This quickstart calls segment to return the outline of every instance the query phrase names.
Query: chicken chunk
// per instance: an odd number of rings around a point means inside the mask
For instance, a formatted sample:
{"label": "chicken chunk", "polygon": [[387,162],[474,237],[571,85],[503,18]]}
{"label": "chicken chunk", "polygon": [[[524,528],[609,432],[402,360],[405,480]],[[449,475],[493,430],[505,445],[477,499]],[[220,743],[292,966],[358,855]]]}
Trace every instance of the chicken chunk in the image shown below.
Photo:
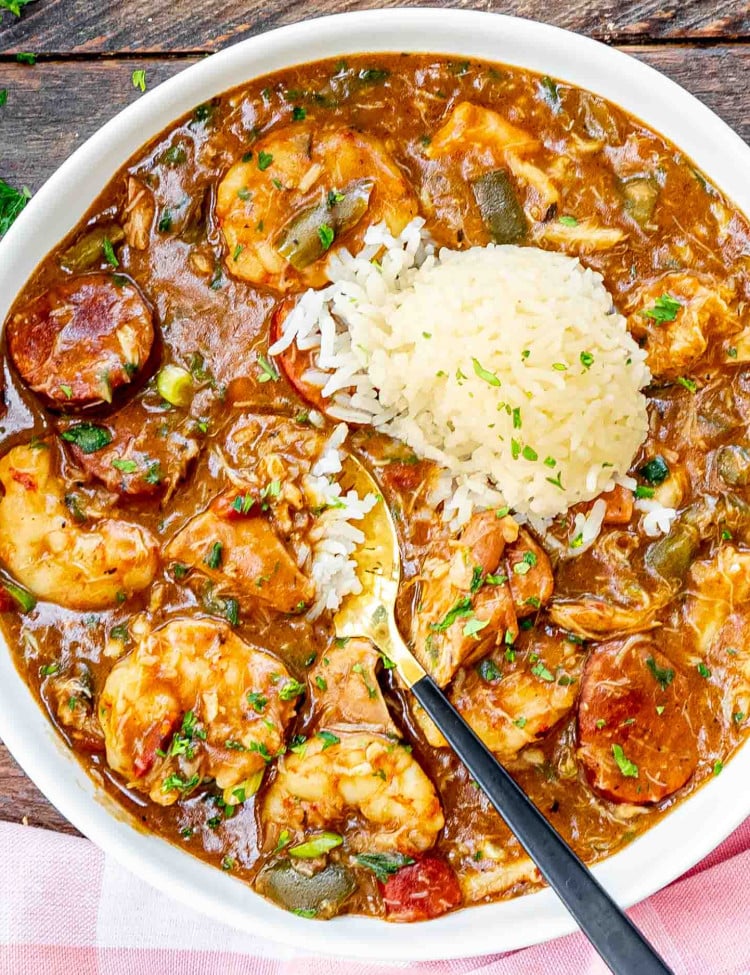
{"label": "chicken chunk", "polygon": [[127,192],[128,196],[125,212],[126,217],[123,228],[128,245],[133,249],[142,251],[147,249],[154,220],[156,207],[152,191],[139,180],[131,176],[127,179]]}
{"label": "chicken chunk", "polygon": [[227,625],[212,620],[176,619],[140,640],[133,652],[116,663],[107,679],[99,703],[99,714],[105,737],[107,762],[132,787],[147,794],[158,805],[171,805],[210,778],[223,790],[250,787],[241,785],[256,780],[284,746],[284,736],[302,689],[277,659],[244,643]]}
{"label": "chicken chunk", "polygon": [[729,617],[739,608],[745,605],[750,595],[750,553],[739,550],[732,545],[723,545],[711,559],[694,562],[687,577],[688,597],[683,608],[683,618],[688,631],[692,631],[693,639],[689,644],[690,652],[694,652],[701,659],[706,659],[716,638]]}
{"label": "chicken chunk", "polygon": [[19,581],[38,597],[72,609],[90,610],[107,608],[150,585],[158,568],[157,542],[148,530],[125,521],[106,518],[80,525],[75,522],[65,504],[66,485],[53,469],[54,453],[49,443],[16,446],[0,460],[0,482],[4,491],[0,506],[0,559]]}
{"label": "chicken chunk", "polygon": [[693,373],[710,344],[739,331],[740,325],[729,304],[732,296],[731,289],[708,276],[671,271],[641,289],[632,303],[633,310],[628,319],[628,326],[634,337],[644,342],[648,365],[653,375],[659,379],[673,380]]}
{"label": "chicken chunk", "polygon": [[165,551],[166,558],[201,573],[219,585],[223,591],[236,597],[244,608],[252,608],[256,600],[283,613],[301,612],[309,605],[314,595],[314,585],[298,569],[296,563],[256,504],[256,511],[234,520],[220,517],[213,511],[206,511],[192,519],[172,538]]}
{"label": "chicken chunk", "polygon": [[112,416],[99,423],[61,422],[60,429],[78,465],[92,477],[101,482],[111,491],[127,497],[145,497],[157,495],[170,495],[200,451],[203,439],[193,418],[176,409],[166,410],[152,393],[132,400]]}

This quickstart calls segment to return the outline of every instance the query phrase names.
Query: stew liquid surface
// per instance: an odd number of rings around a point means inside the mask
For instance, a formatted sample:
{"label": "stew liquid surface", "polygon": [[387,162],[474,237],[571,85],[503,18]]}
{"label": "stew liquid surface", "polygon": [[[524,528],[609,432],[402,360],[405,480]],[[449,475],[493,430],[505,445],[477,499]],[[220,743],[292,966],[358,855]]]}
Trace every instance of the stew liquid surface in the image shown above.
{"label": "stew liquid surface", "polygon": [[[503,511],[480,512],[454,532],[433,500],[436,466],[369,427],[352,427],[346,445],[369,464],[397,521],[405,565],[398,620],[415,651],[478,732],[579,855],[591,864],[624,846],[720,770],[744,738],[750,707],[750,437],[750,344],[747,328],[749,230],[746,219],[667,141],[595,95],[518,69],[433,56],[393,54],[314,63],[271,75],[200,106],[147,145],[115,176],[83,222],[40,266],[11,311],[5,326],[0,521],[2,624],[22,675],[83,765],[142,825],[307,918],[354,912],[408,921],[526,892],[541,884],[537,870],[388,666],[367,643],[336,641],[329,609],[310,614],[319,594],[309,556],[336,498],[311,501],[336,424],[308,379],[309,355],[293,347],[274,359],[267,353],[298,293],[326,285],[325,260],[340,246],[360,250],[367,227],[382,221],[396,234],[419,214],[437,244],[460,249],[495,241],[564,251],[598,272],[649,359],[649,434],[630,470],[638,486],[608,493],[602,530],[590,546],[573,529],[577,508],[554,520],[544,538]],[[677,511],[663,531],[646,532],[646,501]]]}

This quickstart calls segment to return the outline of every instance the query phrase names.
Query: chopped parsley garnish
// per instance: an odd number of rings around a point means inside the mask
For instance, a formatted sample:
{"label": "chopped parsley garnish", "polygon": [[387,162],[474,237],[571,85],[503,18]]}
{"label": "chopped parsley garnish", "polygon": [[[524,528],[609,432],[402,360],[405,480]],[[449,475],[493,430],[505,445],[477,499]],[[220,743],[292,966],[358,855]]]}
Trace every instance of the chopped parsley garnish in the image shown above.
{"label": "chopped parsley garnish", "polygon": [[641,485],[637,485],[634,492],[637,499],[650,499],[654,497],[655,489],[652,487]]}
{"label": "chopped parsley garnish", "polygon": [[532,462],[538,460],[538,455],[536,451],[528,445],[525,445],[522,450],[522,456],[527,460]]}
{"label": "chopped parsley garnish", "polygon": [[7,89],[0,89],[0,107],[4,106],[7,102],[8,97],[8,93]]}
{"label": "chopped parsley garnish", "polygon": [[470,587],[470,591],[473,595],[481,588],[484,583],[484,571],[481,565],[474,565],[472,573],[472,577]]}
{"label": "chopped parsley garnish", "polygon": [[541,661],[540,661],[531,668],[531,672],[533,675],[546,682],[554,682],[554,676]]}
{"label": "chopped parsley garnish", "polygon": [[657,455],[638,469],[638,474],[652,485],[659,485],[669,476],[670,472],[668,465],[661,455]]}
{"label": "chopped parsley garnish", "polygon": [[204,562],[208,568],[215,570],[219,569],[221,565],[223,556],[223,547],[222,543],[217,541],[212,544],[208,552],[204,558]]}
{"label": "chopped parsley garnish", "polygon": [[31,192],[25,187],[20,191],[13,188],[0,177],[0,238],[6,233],[31,198]]}
{"label": "chopped parsley garnish", "polygon": [[233,501],[231,507],[235,512],[245,515],[249,513],[255,503],[253,497],[248,494],[243,495],[237,495]]}
{"label": "chopped parsley garnish", "polygon": [[108,429],[88,422],[81,422],[62,432],[62,439],[73,444],[85,454],[91,454],[107,446],[112,440],[112,435]]}
{"label": "chopped parsley garnish", "polygon": [[684,377],[678,377],[677,382],[686,388],[690,393],[695,393],[697,389],[697,385],[695,381],[691,379]]}
{"label": "chopped parsley garnish", "polygon": [[514,720],[513,724],[520,729],[522,729],[527,725],[527,720],[525,716],[521,716]]}
{"label": "chopped parsley garnish", "polygon": [[463,636],[470,636],[477,640],[479,639],[477,634],[487,626],[490,624],[488,620],[483,621],[476,618],[471,618],[464,626],[462,632]]}
{"label": "chopped parsley garnish", "polygon": [[549,483],[557,487],[562,490],[564,490],[561,480],[561,473],[558,473],[556,478],[549,478],[544,479]]}
{"label": "chopped parsley garnish", "polygon": [[503,574],[492,574],[488,573],[484,579],[485,584],[494,585],[501,585],[505,584],[508,580],[507,576]]}
{"label": "chopped parsley garnish", "polygon": [[639,778],[639,773],[638,766],[628,759],[625,755],[623,749],[620,745],[616,743],[612,745],[612,753],[615,761],[619,769],[623,776],[633,778]]}
{"label": "chopped parsley garnish", "polygon": [[682,303],[672,298],[669,294],[664,293],[657,299],[651,308],[643,310],[641,314],[645,317],[649,318],[660,324],[671,322],[675,320],[679,311],[682,307]]}
{"label": "chopped parsley garnish", "polygon": [[257,358],[259,369],[259,373],[258,382],[265,383],[269,381],[278,381],[280,376],[273,362],[264,355],[259,354]]}
{"label": "chopped parsley garnish", "polygon": [[60,664],[57,662],[53,662],[53,663],[42,665],[39,670],[40,676],[52,676],[57,674],[60,670]]}
{"label": "chopped parsley garnish", "polygon": [[178,791],[184,794],[193,789],[200,783],[200,776],[196,773],[187,780],[182,779],[182,777],[173,773],[164,780],[161,788],[163,793]]}
{"label": "chopped parsley garnish", "polygon": [[131,80],[134,88],[142,93],[146,91],[146,71],[142,69],[137,69],[132,72]]}
{"label": "chopped parsley garnish", "polygon": [[522,559],[513,566],[513,572],[517,575],[525,575],[530,571],[532,567],[536,566],[538,560],[536,555],[530,551],[526,551],[523,555]]}
{"label": "chopped parsley garnish", "polygon": [[700,676],[706,679],[711,678],[711,670],[701,661],[697,666],[697,670]]}
{"label": "chopped parsley garnish", "polygon": [[566,226],[573,227],[578,226],[578,220],[571,215],[563,215],[558,218],[558,222]]}
{"label": "chopped parsley garnish", "polygon": [[455,604],[448,612],[440,622],[430,624],[430,629],[437,632],[441,632],[447,630],[457,619],[467,617],[473,615],[472,603],[470,597],[464,597]]}
{"label": "chopped parsley garnish", "polygon": [[332,246],[335,236],[335,232],[333,228],[327,224],[322,224],[318,229],[318,235],[323,249],[327,251]]}
{"label": "chopped parsley garnish", "polygon": [[491,658],[486,658],[477,665],[477,671],[480,677],[486,682],[491,683],[499,680],[502,676],[502,672]]}
{"label": "chopped parsley garnish", "polygon": [[37,62],[37,58],[35,54],[30,52],[18,52],[15,57],[18,63],[34,66]]}
{"label": "chopped parsley garnish", "polygon": [[591,353],[583,350],[580,354],[580,361],[585,369],[589,369],[594,361],[594,357]]}
{"label": "chopped parsley garnish", "polygon": [[714,763],[712,771],[714,776],[718,776],[723,769],[723,761],[718,760]]}
{"label": "chopped parsley garnish", "polygon": [[561,111],[562,105],[559,86],[555,81],[548,76],[544,76],[538,83],[538,90],[542,98],[552,110],[553,114],[557,114]]}
{"label": "chopped parsley garnish", "polygon": [[111,461],[112,466],[123,473],[129,474],[137,472],[138,466],[135,461],[128,459],[116,458]]}
{"label": "chopped parsley garnish", "polygon": [[653,657],[649,657],[646,662],[649,669],[654,678],[659,684],[663,691],[673,682],[675,675],[675,671],[671,668],[660,668]]}
{"label": "chopped parsley garnish", "polygon": [[339,743],[340,743],[340,738],[331,732],[323,730],[315,733],[315,737],[323,741],[323,751]]}
{"label": "chopped parsley garnish", "polygon": [[387,882],[388,877],[396,873],[404,867],[412,864],[416,861],[407,855],[396,852],[361,854],[354,856],[357,864],[373,872],[378,880],[383,883]]}
{"label": "chopped parsley garnish", "polygon": [[257,713],[262,713],[264,710],[268,702],[267,698],[258,692],[248,692],[246,696],[248,702]]}
{"label": "chopped parsley garnish", "polygon": [[305,108],[301,106],[293,106],[292,117],[294,121],[303,121],[306,119],[307,113]]}
{"label": "chopped parsley garnish", "polygon": [[260,171],[265,171],[273,164],[273,155],[262,150],[258,154],[257,163]]}
{"label": "chopped parsley garnish", "polygon": [[279,691],[279,698],[283,701],[289,701],[305,693],[306,688],[305,685],[293,678],[290,678]]}
{"label": "chopped parsley garnish", "polygon": [[0,10],[4,9],[15,15],[16,17],[20,17],[21,15],[22,8],[35,0],[0,0]]}
{"label": "chopped parsley garnish", "polygon": [[247,750],[245,746],[242,743],[235,740],[230,739],[226,740],[224,744],[226,749],[234,751],[241,751],[243,752]]}
{"label": "chopped parsley garnish", "polygon": [[472,357],[472,363],[475,374],[481,379],[490,385],[496,387],[501,387],[501,380],[493,373],[483,367],[476,358]]}
{"label": "chopped parsley garnish", "polygon": [[102,249],[104,257],[108,264],[114,268],[119,267],[119,261],[115,254],[112,243],[107,236],[102,239]]}

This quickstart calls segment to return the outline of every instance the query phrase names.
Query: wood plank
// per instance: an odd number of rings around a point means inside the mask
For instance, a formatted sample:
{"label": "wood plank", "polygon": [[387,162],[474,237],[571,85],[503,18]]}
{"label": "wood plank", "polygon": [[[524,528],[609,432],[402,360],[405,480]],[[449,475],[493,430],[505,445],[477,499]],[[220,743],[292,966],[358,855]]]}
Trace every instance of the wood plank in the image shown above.
{"label": "wood plank", "polygon": [[[0,27],[0,52],[32,51],[51,54],[59,53],[192,52],[214,51],[242,38],[308,17],[354,10],[405,5],[405,0],[311,0],[303,5],[292,0],[236,0],[231,4],[218,6],[211,0],[153,4],[147,7],[124,0],[35,0],[17,20],[7,13]],[[738,38],[750,36],[750,4],[745,0],[633,0],[627,3],[612,0],[433,0],[433,5],[478,8],[540,20],[616,43],[629,43],[653,39]],[[418,5],[422,0],[406,0],[406,4]]]}
{"label": "wood plank", "polygon": [[4,745],[0,741],[0,821],[23,822],[29,825],[77,835],[77,830],[48,802],[19,768]]}
{"label": "wood plank", "polygon": [[[133,67],[146,67],[148,83],[152,87],[197,59],[153,59],[146,61],[118,59],[89,62],[42,62],[33,68],[13,63],[0,63],[0,87],[9,89],[8,103],[0,112],[0,175],[11,183],[37,189],[59,163],[110,117],[139,96],[130,83]],[[750,44],[695,48],[663,46],[629,48],[631,53],[674,78],[716,111],[746,139],[750,141],[750,97],[747,93],[746,80],[750,73]]]}

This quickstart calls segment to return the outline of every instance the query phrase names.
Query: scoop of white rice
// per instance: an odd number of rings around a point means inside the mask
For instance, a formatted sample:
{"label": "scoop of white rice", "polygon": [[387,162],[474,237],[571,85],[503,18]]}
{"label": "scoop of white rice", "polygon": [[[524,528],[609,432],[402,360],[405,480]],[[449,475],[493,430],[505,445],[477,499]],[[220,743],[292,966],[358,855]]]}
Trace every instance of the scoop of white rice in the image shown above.
{"label": "scoop of white rice", "polygon": [[[379,228],[371,228],[364,252],[354,258],[345,253],[330,264],[334,284],[320,292],[308,292],[287,320],[282,338],[270,351],[275,354],[295,339],[302,348],[318,348],[316,369],[305,375],[332,397],[330,411],[344,420],[367,421],[409,444],[418,455],[437,461],[453,479],[444,506],[460,523],[475,505],[506,504],[522,515],[549,517],[609,489],[628,469],[647,432],[646,400],[640,390],[651,380],[643,352],[632,339],[598,273],[582,267],[578,259],[534,248],[490,245],[459,252],[443,249],[436,257],[411,225],[398,240]],[[375,248],[385,246],[384,257],[373,262]]]}

